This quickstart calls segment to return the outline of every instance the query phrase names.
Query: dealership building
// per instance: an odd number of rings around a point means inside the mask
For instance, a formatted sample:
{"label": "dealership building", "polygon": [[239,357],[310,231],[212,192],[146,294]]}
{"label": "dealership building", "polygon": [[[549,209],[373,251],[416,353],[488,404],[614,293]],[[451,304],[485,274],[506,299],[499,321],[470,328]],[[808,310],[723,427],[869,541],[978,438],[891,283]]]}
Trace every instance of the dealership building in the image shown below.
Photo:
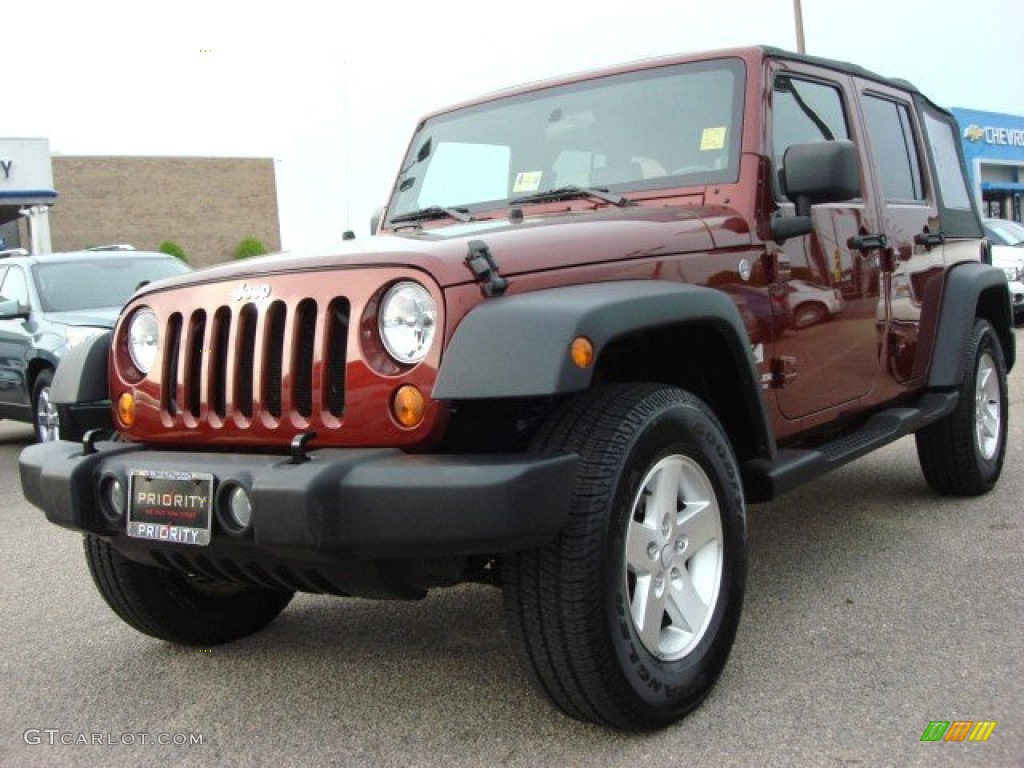
{"label": "dealership building", "polygon": [[270,252],[281,248],[274,160],[265,158],[83,156],[51,155],[47,139],[0,139],[0,250],[22,247],[36,253],[75,250],[99,245],[129,244],[141,250],[154,250],[169,240],[182,248],[193,266],[200,267],[232,259],[237,244],[246,237],[257,237]]}
{"label": "dealership building", "polygon": [[958,108],[952,110],[960,128],[962,144],[971,185],[982,216],[1022,221],[1022,197],[1024,193],[1024,117],[997,113]]}

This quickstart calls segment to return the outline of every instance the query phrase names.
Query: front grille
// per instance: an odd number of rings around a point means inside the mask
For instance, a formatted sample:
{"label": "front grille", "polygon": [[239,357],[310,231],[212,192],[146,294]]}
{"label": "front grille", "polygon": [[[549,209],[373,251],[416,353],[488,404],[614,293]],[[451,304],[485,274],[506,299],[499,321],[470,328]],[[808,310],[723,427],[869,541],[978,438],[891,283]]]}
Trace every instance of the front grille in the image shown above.
{"label": "front grille", "polygon": [[181,417],[196,423],[205,420],[215,427],[231,418],[258,419],[271,426],[287,419],[294,413],[307,422],[313,420],[316,406],[337,419],[344,415],[346,358],[350,305],[346,298],[335,298],[323,304],[307,297],[293,305],[279,299],[262,306],[249,302],[239,307],[221,306],[210,313],[200,308],[190,312],[174,311],[168,318],[164,332],[161,405],[165,416],[175,421]]}

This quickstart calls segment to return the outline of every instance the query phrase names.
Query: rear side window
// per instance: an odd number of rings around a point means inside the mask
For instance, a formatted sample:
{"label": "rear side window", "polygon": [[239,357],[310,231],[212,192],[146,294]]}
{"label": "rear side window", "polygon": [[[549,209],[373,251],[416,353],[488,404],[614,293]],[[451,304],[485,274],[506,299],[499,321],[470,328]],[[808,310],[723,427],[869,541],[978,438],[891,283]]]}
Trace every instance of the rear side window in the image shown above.
{"label": "rear side window", "polygon": [[913,133],[909,107],[904,104],[872,95],[865,95],[863,102],[867,128],[873,151],[873,161],[882,186],[883,195],[886,201],[920,201],[924,199],[924,193],[917,145]]}
{"label": "rear side window", "polygon": [[939,121],[926,112],[923,115],[926,135],[933,159],[935,173],[942,200],[946,207],[958,209],[971,209],[971,203],[967,187],[962,173],[957,150],[957,139],[950,124]]}

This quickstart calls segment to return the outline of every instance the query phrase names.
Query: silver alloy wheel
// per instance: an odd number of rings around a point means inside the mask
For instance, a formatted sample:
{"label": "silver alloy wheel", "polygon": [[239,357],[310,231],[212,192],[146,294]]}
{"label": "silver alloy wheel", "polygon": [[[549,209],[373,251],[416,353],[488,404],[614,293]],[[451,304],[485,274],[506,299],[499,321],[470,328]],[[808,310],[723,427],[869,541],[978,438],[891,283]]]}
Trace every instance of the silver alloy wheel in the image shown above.
{"label": "silver alloy wheel", "polygon": [[987,461],[991,461],[998,451],[1001,432],[1001,391],[995,363],[990,353],[986,351],[979,358],[976,374],[975,391],[975,441],[980,454]]}
{"label": "silver alloy wheel", "polygon": [[44,387],[39,390],[36,405],[36,431],[38,442],[45,442],[59,440],[59,418],[56,406],[50,399],[50,387]]}
{"label": "silver alloy wheel", "polygon": [[649,471],[634,502],[625,541],[625,577],[632,621],[642,643],[651,654],[665,662],[684,658],[701,640],[714,612],[721,586],[723,566],[723,533],[719,507],[711,481],[698,463],[684,455],[672,455],[662,459]]}

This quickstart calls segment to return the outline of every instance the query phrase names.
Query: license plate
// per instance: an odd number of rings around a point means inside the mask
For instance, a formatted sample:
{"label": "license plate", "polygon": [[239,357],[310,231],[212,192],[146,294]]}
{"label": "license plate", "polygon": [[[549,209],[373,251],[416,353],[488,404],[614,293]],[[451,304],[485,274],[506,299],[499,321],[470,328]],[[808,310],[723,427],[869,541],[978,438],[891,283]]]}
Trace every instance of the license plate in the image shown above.
{"label": "license plate", "polygon": [[130,476],[130,500],[126,534],[131,537],[174,543],[197,545],[209,545],[211,533],[213,476],[207,473],[143,470],[133,470]]}

